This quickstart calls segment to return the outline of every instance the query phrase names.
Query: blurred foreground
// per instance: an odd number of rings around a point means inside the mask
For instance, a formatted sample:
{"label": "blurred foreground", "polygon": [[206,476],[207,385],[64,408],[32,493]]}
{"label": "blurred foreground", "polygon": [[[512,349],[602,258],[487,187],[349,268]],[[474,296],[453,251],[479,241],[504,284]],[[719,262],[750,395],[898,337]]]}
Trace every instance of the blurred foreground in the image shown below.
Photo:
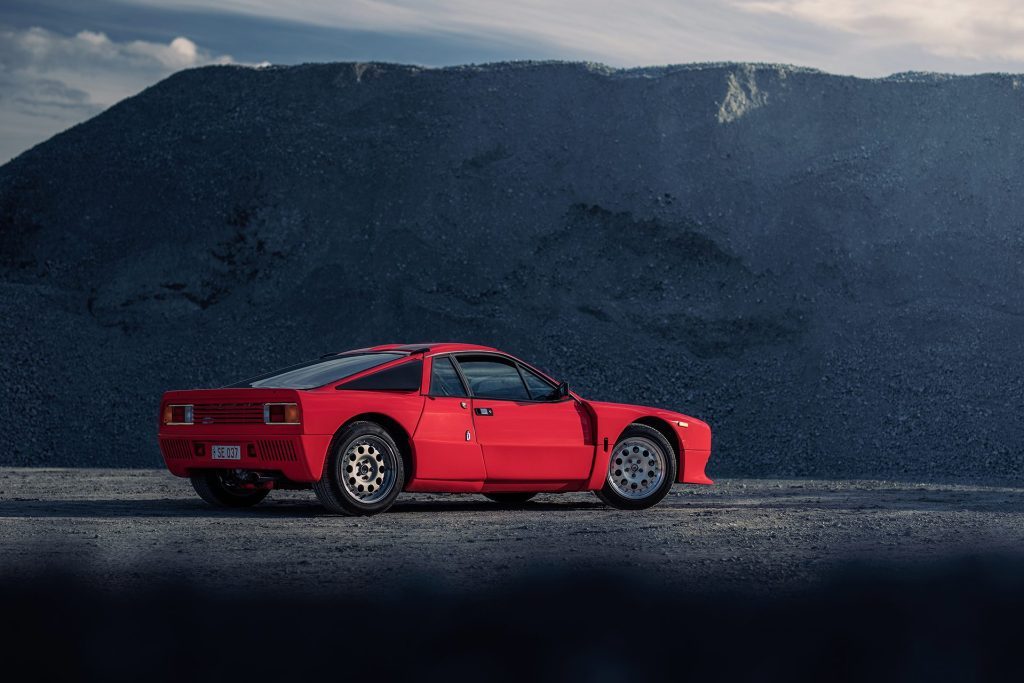
{"label": "blurred foreground", "polygon": [[97,590],[73,575],[7,576],[0,586],[5,615],[0,625],[3,659],[8,670],[24,670],[38,680],[220,681],[255,675],[287,679],[385,680],[414,677],[421,680],[793,680],[973,680],[1011,673],[1017,665],[1024,583],[1019,561],[974,559],[913,571],[876,570],[840,575],[821,586],[784,597],[721,594],[716,596],[669,588],[642,573],[527,574],[474,591],[437,590],[425,585],[403,591],[344,590],[344,575],[331,595],[292,594],[271,584],[243,595],[201,589],[186,580],[152,582],[146,588],[114,593]]}

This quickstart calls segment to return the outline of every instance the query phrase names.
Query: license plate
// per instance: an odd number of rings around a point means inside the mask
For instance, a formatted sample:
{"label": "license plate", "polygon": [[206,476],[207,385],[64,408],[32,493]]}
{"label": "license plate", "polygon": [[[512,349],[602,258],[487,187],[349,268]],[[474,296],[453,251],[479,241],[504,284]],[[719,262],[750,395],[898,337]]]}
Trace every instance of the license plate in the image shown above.
{"label": "license plate", "polygon": [[211,448],[211,455],[213,460],[241,460],[241,447],[237,445],[213,445]]}

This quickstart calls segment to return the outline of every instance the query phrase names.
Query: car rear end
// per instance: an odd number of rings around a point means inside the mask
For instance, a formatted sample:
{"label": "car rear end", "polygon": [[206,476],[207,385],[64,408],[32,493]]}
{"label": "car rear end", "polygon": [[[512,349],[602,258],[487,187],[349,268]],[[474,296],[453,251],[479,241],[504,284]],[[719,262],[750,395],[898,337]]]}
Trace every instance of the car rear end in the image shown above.
{"label": "car rear end", "polygon": [[210,390],[171,391],[164,394],[161,402],[158,437],[160,449],[168,469],[177,476],[188,477],[205,470],[232,470],[236,479],[256,486],[271,487],[319,480],[320,472],[313,472],[309,462],[323,460],[310,455],[324,453],[330,436],[304,434],[301,391],[288,389],[229,388]]}

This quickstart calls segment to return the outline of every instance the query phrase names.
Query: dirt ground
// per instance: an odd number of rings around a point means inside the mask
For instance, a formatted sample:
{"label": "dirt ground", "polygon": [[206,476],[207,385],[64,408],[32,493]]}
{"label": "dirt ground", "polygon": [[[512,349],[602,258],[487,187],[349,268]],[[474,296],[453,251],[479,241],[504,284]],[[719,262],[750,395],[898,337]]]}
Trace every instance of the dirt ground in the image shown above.
{"label": "dirt ground", "polygon": [[6,469],[0,470],[0,572],[39,570],[75,571],[103,589],[115,590],[163,578],[240,591],[267,586],[317,592],[374,588],[409,589],[426,584],[440,590],[481,588],[534,573],[562,575],[591,570],[640,573],[653,582],[687,589],[778,591],[805,588],[850,567],[915,565],[975,554],[1017,555],[1024,544],[1024,488],[938,485],[873,481],[768,480],[724,480],[711,487],[676,486],[667,499],[650,511],[624,512],[606,508],[591,494],[542,495],[520,509],[503,509],[480,496],[404,494],[389,513],[369,518],[333,517],[322,511],[311,492],[274,492],[261,506],[244,512],[210,509],[195,496],[188,482],[156,470]]}

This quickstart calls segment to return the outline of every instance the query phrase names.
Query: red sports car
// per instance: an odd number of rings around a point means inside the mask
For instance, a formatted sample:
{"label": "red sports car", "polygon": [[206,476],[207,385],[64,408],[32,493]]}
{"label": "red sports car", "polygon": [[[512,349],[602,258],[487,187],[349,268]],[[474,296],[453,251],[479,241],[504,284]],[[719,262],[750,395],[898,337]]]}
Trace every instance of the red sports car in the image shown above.
{"label": "red sports car", "polygon": [[503,505],[521,504],[540,492],[594,491],[603,502],[620,509],[646,509],[661,500],[675,482],[712,484],[705,472],[712,437],[708,424],[685,415],[661,409],[585,400],[537,369],[512,356],[489,347],[457,343],[391,344],[332,354],[219,389],[165,392],[162,401],[158,440],[167,467],[175,475],[190,478],[197,493],[211,505],[241,508],[259,503],[274,488],[312,488],[323,505],[337,514],[368,515],[387,510],[401,491],[480,493]]}

